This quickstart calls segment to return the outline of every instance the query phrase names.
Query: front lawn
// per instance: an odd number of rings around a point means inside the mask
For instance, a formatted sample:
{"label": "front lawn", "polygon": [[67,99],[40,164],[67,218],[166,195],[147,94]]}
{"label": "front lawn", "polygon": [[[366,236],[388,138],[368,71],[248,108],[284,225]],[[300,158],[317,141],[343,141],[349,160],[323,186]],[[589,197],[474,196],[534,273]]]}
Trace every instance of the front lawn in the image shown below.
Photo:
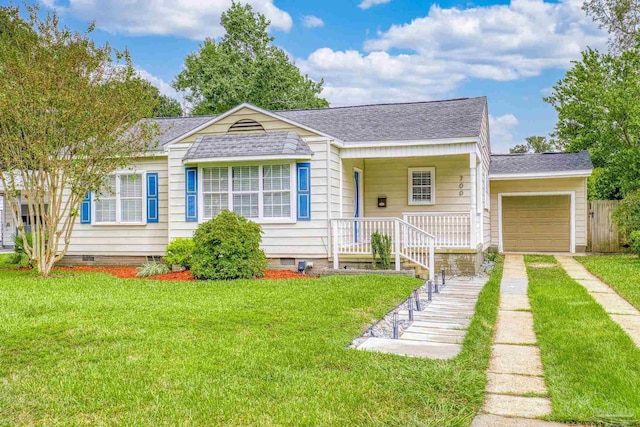
{"label": "front lawn", "polygon": [[0,270],[0,425],[309,425],[402,425],[449,426],[468,425],[483,401],[493,324],[496,319],[500,269],[483,291],[461,354],[451,361],[436,361],[366,352],[344,348],[370,324],[381,317],[420,283],[410,278],[375,276],[271,281],[267,280],[222,282],[170,282],[126,280],[99,273],[55,272],[55,278],[44,280],[27,271]]}
{"label": "front lawn", "polygon": [[576,257],[576,260],[583,264],[589,271],[600,278],[637,308],[640,309],[640,258],[635,255],[593,255],[595,256]]}
{"label": "front lawn", "polygon": [[552,256],[526,256],[530,298],[534,317],[534,326],[542,356],[546,382],[553,405],[552,419],[564,421],[615,423],[607,425],[640,425],[640,352],[630,338],[589,294],[585,288],[569,277],[560,266],[541,268],[532,267],[531,263],[556,263]]}

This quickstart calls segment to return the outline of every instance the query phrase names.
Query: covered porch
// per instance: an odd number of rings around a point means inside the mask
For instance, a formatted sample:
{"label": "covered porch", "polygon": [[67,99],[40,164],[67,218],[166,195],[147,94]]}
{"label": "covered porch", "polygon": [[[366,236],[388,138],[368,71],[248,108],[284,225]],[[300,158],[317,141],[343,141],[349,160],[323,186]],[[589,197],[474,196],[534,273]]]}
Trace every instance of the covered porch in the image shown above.
{"label": "covered porch", "polygon": [[399,158],[384,158],[342,159],[341,201],[340,216],[331,220],[331,257],[335,268],[351,259],[372,257],[371,236],[376,232],[390,237],[395,268],[400,269],[405,263],[430,271],[430,277],[435,269],[435,260],[438,254],[475,254],[482,251],[485,243],[485,199],[488,206],[487,187],[487,170],[480,157],[474,153],[435,156],[414,156]]}

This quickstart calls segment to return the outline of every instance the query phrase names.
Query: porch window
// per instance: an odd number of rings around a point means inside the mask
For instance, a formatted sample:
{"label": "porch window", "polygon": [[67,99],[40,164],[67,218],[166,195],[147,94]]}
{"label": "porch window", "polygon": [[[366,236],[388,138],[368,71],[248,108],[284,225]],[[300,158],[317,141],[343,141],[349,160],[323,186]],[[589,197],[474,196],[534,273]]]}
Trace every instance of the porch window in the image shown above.
{"label": "porch window", "polygon": [[104,190],[94,198],[94,224],[140,224],[144,223],[144,197],[145,193],[144,184],[144,173],[118,173],[105,177],[105,181]]}
{"label": "porch window", "polygon": [[219,167],[202,167],[202,219],[208,220],[218,215],[221,211],[226,209],[231,210],[249,219],[271,221],[293,220],[292,214],[294,201],[292,187],[294,169],[291,164],[281,164]]}
{"label": "porch window", "polygon": [[435,204],[435,168],[431,167],[425,167],[423,168],[409,168],[408,173],[408,205],[426,205]]}

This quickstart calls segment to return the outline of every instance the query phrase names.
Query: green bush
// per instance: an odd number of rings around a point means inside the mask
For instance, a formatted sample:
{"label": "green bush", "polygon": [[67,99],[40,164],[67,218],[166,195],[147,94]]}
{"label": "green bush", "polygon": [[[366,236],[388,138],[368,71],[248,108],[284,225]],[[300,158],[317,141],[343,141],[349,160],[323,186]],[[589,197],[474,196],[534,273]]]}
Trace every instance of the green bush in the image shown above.
{"label": "green bush", "polygon": [[640,258],[640,230],[637,230],[630,233],[629,241],[631,247],[638,255]]}
{"label": "green bush", "polygon": [[[21,233],[17,232],[13,235],[14,245],[14,253],[8,262],[13,265],[23,267],[30,266],[30,262],[26,253],[24,249],[24,244]],[[26,239],[29,246],[32,246],[32,233],[28,232],[26,234]]]}
{"label": "green bush", "polygon": [[623,200],[613,214],[613,219],[619,230],[625,237],[628,240],[632,231],[640,230],[640,191],[630,192]]}
{"label": "green bush", "polygon": [[377,232],[373,232],[371,236],[371,243],[373,259],[373,267],[377,269],[377,262],[379,257],[381,269],[385,270],[389,270],[391,267],[391,240],[390,236],[381,234]]}
{"label": "green bush", "polygon": [[259,225],[235,213],[228,211],[224,211],[213,219],[200,225],[194,233],[193,241],[195,248],[191,265],[192,274],[195,278],[219,280],[244,279],[263,276],[266,265],[266,257],[260,247],[262,231]]}
{"label": "green bush", "polygon": [[170,269],[166,264],[159,262],[154,261],[150,261],[143,264],[138,269],[137,277],[146,277],[169,273]]}
{"label": "green bush", "polygon": [[164,259],[167,264],[172,265],[178,265],[183,267],[186,269],[190,269],[194,250],[195,250],[195,245],[192,238],[176,238],[168,245]]}

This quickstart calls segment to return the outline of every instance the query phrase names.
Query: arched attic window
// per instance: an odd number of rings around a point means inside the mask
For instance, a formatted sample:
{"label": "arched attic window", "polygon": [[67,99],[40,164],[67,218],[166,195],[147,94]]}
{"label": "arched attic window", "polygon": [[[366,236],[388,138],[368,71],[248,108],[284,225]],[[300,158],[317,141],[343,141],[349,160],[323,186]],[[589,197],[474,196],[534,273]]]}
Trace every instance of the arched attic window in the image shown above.
{"label": "arched attic window", "polygon": [[236,122],[229,127],[227,134],[252,133],[264,133],[265,131],[264,127],[258,122],[254,120],[250,119],[243,119]]}

